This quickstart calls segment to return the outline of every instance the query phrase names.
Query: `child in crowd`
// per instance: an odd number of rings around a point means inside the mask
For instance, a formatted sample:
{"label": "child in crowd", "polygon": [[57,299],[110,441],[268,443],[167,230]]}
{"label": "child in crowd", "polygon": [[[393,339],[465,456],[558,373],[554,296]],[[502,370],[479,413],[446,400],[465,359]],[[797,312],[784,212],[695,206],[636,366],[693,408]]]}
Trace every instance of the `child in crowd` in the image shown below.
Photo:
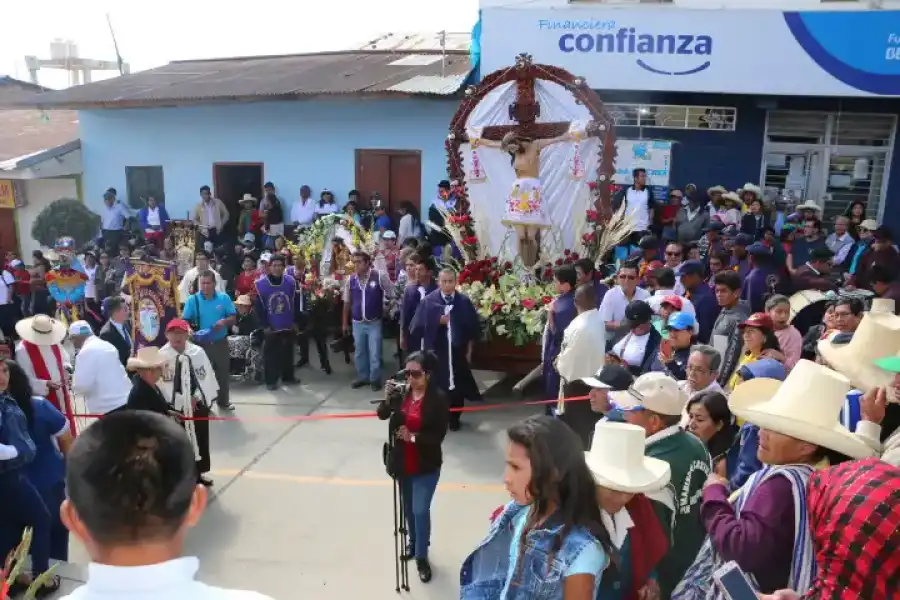
{"label": "child in crowd", "polygon": [[790,322],[790,300],[784,295],[774,295],[768,299],[765,305],[766,311],[772,320],[781,351],[785,358],[784,367],[788,373],[801,358],[803,341],[800,333]]}

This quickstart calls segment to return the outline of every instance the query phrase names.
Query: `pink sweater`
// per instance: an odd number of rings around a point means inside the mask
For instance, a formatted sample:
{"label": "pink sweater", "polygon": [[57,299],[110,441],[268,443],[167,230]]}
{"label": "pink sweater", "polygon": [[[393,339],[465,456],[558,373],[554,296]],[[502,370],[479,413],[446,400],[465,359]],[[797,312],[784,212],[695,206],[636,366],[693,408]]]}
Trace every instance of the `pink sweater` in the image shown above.
{"label": "pink sweater", "polygon": [[788,373],[800,359],[802,351],[802,337],[798,330],[792,326],[788,326],[787,328],[775,331],[782,353],[785,355],[785,368]]}

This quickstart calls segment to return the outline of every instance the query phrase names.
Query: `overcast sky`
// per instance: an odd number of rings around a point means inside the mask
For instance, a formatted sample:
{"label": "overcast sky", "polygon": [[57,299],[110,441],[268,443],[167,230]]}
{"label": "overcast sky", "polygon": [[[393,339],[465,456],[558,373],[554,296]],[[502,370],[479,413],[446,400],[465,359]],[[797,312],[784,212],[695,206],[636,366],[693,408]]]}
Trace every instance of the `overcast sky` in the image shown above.
{"label": "overcast sky", "polygon": [[[110,14],[121,53],[134,70],[147,69],[180,59],[296,53],[354,48],[386,32],[469,32],[477,19],[478,0],[348,0],[340,1],[300,0],[253,0],[249,2],[227,2],[207,0],[156,0],[146,3],[130,0],[44,0],[36,5],[8,0],[3,8],[4,31],[0,39],[0,73],[28,80],[29,76],[23,61],[25,54],[49,59],[49,44],[55,38],[71,39],[78,45],[80,57],[114,61],[115,53],[105,14]],[[39,83],[52,87],[65,87],[68,81],[67,74],[42,69]],[[104,78],[100,73],[94,73],[94,79]]]}

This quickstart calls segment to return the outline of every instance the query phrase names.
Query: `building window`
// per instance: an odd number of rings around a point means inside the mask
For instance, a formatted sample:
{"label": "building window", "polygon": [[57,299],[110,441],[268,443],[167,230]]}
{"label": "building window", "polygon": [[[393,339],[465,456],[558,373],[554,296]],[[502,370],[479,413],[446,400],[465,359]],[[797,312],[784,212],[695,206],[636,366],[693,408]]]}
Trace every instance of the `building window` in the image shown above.
{"label": "building window", "polygon": [[163,170],[163,166],[125,166],[126,182],[126,194],[129,206],[133,208],[145,207],[147,198],[152,196],[160,203],[164,203],[165,197]]}
{"label": "building window", "polygon": [[774,192],[792,197],[796,202],[811,199],[823,207],[826,223],[843,212],[851,202],[860,201],[866,203],[866,216],[880,220],[884,209],[884,200],[887,184],[887,167],[890,163],[897,121],[896,115],[775,110],[767,113],[764,153],[761,176],[764,186]]}
{"label": "building window", "polygon": [[737,109],[733,107],[689,106],[683,105],[628,104],[604,104],[617,126],[626,127],[727,131],[734,131],[736,127]]}

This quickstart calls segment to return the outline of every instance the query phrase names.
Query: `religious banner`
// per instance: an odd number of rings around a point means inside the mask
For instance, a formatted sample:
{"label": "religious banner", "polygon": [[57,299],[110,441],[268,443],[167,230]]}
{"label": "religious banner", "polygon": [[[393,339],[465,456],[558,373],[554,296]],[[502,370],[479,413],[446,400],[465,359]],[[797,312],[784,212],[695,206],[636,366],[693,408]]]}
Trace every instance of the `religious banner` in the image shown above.
{"label": "religious banner", "polygon": [[162,347],[166,343],[165,328],[169,321],[178,317],[180,313],[177,298],[177,291],[179,279],[175,263],[167,262],[150,262],[131,260],[127,269],[126,282],[129,296],[131,300],[131,312],[133,351],[149,346]]}

